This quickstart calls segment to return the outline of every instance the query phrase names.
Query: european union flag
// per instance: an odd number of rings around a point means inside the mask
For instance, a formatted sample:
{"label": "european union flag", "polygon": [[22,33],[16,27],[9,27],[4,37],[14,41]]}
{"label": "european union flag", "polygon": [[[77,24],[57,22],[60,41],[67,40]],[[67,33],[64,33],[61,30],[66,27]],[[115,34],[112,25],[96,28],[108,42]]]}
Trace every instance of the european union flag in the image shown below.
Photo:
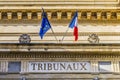
{"label": "european union flag", "polygon": [[41,38],[42,40],[43,38],[43,37],[47,31],[51,28],[51,26],[45,12],[44,11],[43,9],[42,18],[41,26],[39,34]]}

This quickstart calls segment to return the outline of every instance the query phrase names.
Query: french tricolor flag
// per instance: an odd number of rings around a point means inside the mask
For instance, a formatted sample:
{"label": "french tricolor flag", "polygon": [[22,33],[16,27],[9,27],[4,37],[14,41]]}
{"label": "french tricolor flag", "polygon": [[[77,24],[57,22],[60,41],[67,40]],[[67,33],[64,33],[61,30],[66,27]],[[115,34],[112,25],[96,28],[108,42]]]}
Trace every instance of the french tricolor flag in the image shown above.
{"label": "french tricolor flag", "polygon": [[73,19],[72,20],[69,25],[70,26],[68,27],[73,29],[74,27],[74,33],[73,34],[75,37],[75,41],[79,40],[78,39],[78,26],[77,28],[78,20],[78,13],[77,11],[74,15]]}

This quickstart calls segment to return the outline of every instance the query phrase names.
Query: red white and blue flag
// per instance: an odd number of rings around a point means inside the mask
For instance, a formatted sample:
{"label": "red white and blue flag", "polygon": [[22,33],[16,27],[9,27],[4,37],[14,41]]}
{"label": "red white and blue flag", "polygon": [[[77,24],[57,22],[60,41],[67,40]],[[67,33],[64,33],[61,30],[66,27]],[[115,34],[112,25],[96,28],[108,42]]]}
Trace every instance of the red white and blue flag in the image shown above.
{"label": "red white and blue flag", "polygon": [[79,40],[78,39],[78,26],[77,28],[78,20],[78,13],[77,11],[74,15],[73,19],[72,20],[69,25],[70,26],[68,27],[73,29],[74,27],[74,33],[73,34],[75,37],[75,41]]}

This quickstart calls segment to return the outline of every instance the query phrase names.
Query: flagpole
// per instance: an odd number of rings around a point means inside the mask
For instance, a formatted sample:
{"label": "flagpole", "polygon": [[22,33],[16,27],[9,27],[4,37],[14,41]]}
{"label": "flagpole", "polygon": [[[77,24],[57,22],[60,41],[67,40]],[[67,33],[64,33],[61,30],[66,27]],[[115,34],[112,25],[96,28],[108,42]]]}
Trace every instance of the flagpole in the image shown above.
{"label": "flagpole", "polygon": [[[57,42],[58,42],[57,38],[52,28],[52,26],[51,28],[51,30]],[[48,16],[45,16],[47,19],[49,25],[51,26],[49,22],[48,18],[46,17]],[[45,13],[43,7],[42,9],[43,13]]]}
{"label": "flagpole", "polygon": [[[78,18],[77,10],[76,13],[75,13],[73,18],[70,23],[68,29],[67,29],[65,34],[62,39],[63,42],[64,38],[66,35],[70,27],[71,28],[75,27],[76,26],[77,28],[77,16]],[[76,35],[77,35],[78,38],[78,35],[76,33],[75,36],[74,34],[76,40]],[[77,29],[76,27],[76,31]],[[75,28],[74,28],[74,29],[75,29]]]}
{"label": "flagpole", "polygon": [[58,42],[57,38],[51,26],[51,30],[57,42]]}
{"label": "flagpole", "polygon": [[63,41],[69,29],[69,27],[68,27],[62,39],[62,41]]}

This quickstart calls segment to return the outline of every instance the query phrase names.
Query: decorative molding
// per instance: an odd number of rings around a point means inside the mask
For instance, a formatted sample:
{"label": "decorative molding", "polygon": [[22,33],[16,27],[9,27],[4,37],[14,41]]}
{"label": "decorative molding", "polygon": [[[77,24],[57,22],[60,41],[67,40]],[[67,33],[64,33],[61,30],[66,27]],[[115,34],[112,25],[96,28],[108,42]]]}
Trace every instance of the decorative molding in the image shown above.
{"label": "decorative molding", "polygon": [[[41,1],[37,0],[33,1],[35,0],[28,0],[30,1],[26,0],[25,1],[23,0],[13,0],[15,1],[9,0],[0,0],[1,5],[4,4],[8,5],[12,4],[13,5],[19,5],[17,4],[21,5],[19,4],[24,5],[29,5],[27,4],[31,5],[29,4],[33,5],[32,4],[36,5],[34,4],[39,5],[37,4],[42,5],[43,4],[44,5],[48,5],[52,4],[52,5],[56,4],[59,5],[63,5],[64,4],[65,6],[65,3],[70,5],[71,3],[71,5],[80,4],[84,5],[97,4],[101,5],[102,3],[102,5],[109,4],[107,5],[114,4],[118,4],[119,2],[119,0],[109,0],[111,1],[107,0],[104,1],[102,0],[103,1],[97,0],[92,1],[94,0],[75,0],[77,1],[69,0],[65,0],[67,1],[61,0],[62,1],[54,0],[39,0]],[[7,3],[6,4],[6,2],[7,2]],[[46,4],[46,2],[47,2],[47,3]]]}
{"label": "decorative molding", "polygon": [[[119,20],[119,15],[120,17],[119,10],[114,11],[114,9],[112,10],[107,9],[105,10],[99,9],[101,10],[94,10],[96,9],[92,10],[94,9],[88,10],[84,9],[82,10],[78,10],[78,19],[81,20],[87,20],[85,21],[90,20],[97,20],[95,21],[100,20],[107,20],[105,21],[110,20],[115,20],[115,21]],[[11,10],[11,12],[8,11],[10,10],[1,11],[0,16],[1,14],[1,20],[6,20],[5,16],[6,17],[7,17],[8,20],[16,20],[16,18],[12,18],[14,17],[17,17],[17,21],[18,20],[22,19],[22,20],[26,19],[27,20],[40,20],[42,17],[42,12],[37,10],[33,10],[23,11],[22,9],[18,10],[20,9],[16,10]],[[56,9],[57,10],[52,9],[50,10],[45,10],[46,14],[47,12],[48,18],[49,19],[62,20],[67,19],[65,20],[70,20],[73,16],[72,14],[76,13],[75,12],[75,10],[71,10],[70,12],[70,9],[64,10],[60,9],[62,10]],[[63,16],[65,17],[62,17],[62,14],[68,14]],[[7,13],[7,15],[2,15],[5,13]],[[25,14],[27,15],[22,15]],[[53,15],[54,14],[56,15]],[[26,18],[27,16],[27,19]]]}
{"label": "decorative molding", "polygon": [[[57,52],[65,53],[63,52],[67,53],[66,52],[70,53],[74,52],[79,53],[84,53],[82,52],[87,53],[107,53],[105,54],[110,53],[117,53],[117,55],[120,51],[119,47],[120,45],[120,44],[112,44],[114,43],[110,44],[104,44],[106,43],[102,44],[98,43],[100,44],[86,44],[88,43],[84,44],[80,43],[81,44],[77,43],[73,44],[74,43],[67,43],[69,44],[65,43],[45,43],[47,44],[43,43],[28,43],[30,44],[26,43],[23,44],[19,43],[4,43],[2,44],[1,42],[0,47],[0,51],[3,52],[16,52],[14,53],[19,52],[29,52],[27,53],[35,52],[41,52],[41,53],[43,52],[48,52],[46,53],[50,52],[54,52],[59,53]],[[46,50],[47,48],[47,51]]]}
{"label": "decorative molding", "polygon": [[[91,52],[89,53],[94,52],[92,53],[97,52],[104,53],[104,52],[108,53],[113,52],[111,53],[116,53],[118,52],[119,54],[120,50],[119,48],[120,44],[112,44],[114,43],[110,44],[104,44],[106,43],[100,44],[101,43],[97,44],[91,44],[85,43],[87,44],[82,43],[84,44],[80,43],[45,43],[47,44],[43,43],[31,43],[27,44],[23,43],[25,44],[17,43],[1,43],[0,46],[0,51],[5,52],[19,52],[17,51],[22,52],[70,52],[68,53],[72,52],[76,52],[80,53],[85,52]],[[45,48],[49,49],[46,51]]]}
{"label": "decorative molding", "polygon": [[0,55],[1,60],[4,59],[2,60],[6,59],[4,60],[9,59],[7,60],[11,59],[15,60],[19,60],[24,59],[22,60],[26,59],[24,60],[30,60],[28,59],[32,60],[36,60],[49,59],[47,60],[52,59],[64,59],[62,60],[67,59],[65,60],[69,59],[67,60],[72,59],[74,59],[79,60],[77,59],[82,60],[99,60],[97,61],[103,60],[104,57],[104,61],[109,60],[114,60],[115,57],[116,59],[116,60],[120,58],[120,54],[111,52],[108,53],[104,52],[100,53],[102,52],[95,52],[97,53],[93,52],[82,52],[80,53],[76,52],[78,53],[74,52],[19,52],[19,55],[18,52],[14,52],[8,53],[10,52],[3,52],[5,53],[1,52]]}
{"label": "decorative molding", "polygon": [[31,41],[31,39],[29,35],[27,34],[22,34],[19,39],[19,43],[30,43]]}
{"label": "decorative molding", "polygon": [[[95,33],[96,35],[103,36],[120,36],[120,33],[118,32],[92,32],[94,33],[90,32],[79,32],[79,36],[89,36],[91,34]],[[0,36],[19,36],[23,33],[0,33]],[[56,36],[63,36],[65,34],[61,32],[59,32],[61,33],[57,32],[56,31]],[[36,33],[29,33],[30,36],[38,36],[38,34]],[[69,32],[65,35],[67,36],[71,36],[74,35],[70,32]],[[46,36],[55,36],[51,33],[46,33]]]}
{"label": "decorative molding", "polygon": [[97,35],[93,33],[94,34],[90,34],[88,40],[91,44],[94,44],[99,43],[99,39],[100,40],[98,36],[99,35]]}

